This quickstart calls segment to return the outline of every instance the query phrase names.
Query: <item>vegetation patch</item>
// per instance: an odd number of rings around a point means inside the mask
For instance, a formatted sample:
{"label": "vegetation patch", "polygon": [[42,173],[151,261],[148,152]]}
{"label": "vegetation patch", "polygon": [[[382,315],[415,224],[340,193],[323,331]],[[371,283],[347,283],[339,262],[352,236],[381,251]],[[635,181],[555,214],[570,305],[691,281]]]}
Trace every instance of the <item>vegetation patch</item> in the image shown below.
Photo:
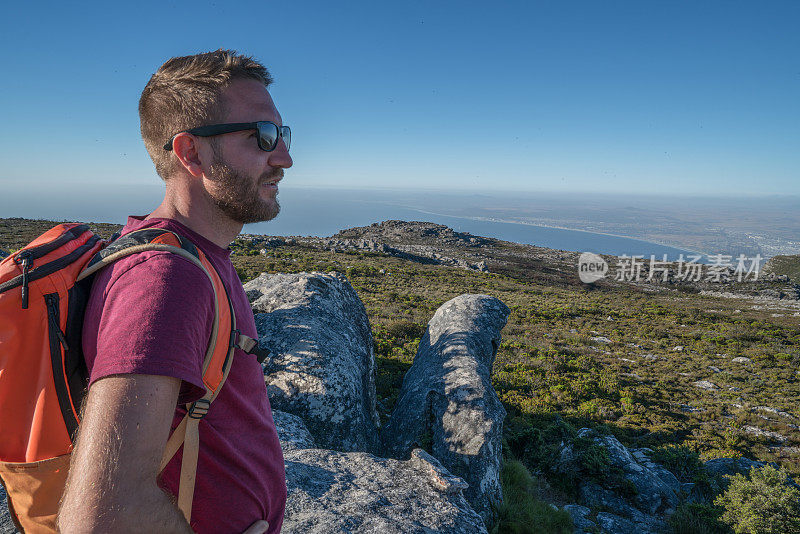
{"label": "vegetation patch", "polygon": [[510,461],[503,464],[501,472],[501,481],[504,499],[502,504],[493,507],[496,519],[495,523],[490,530],[491,534],[534,534],[538,533],[557,534],[571,534],[573,530],[573,524],[570,516],[566,511],[554,509],[551,505],[538,498],[538,484],[523,464],[517,461]]}
{"label": "vegetation patch", "polygon": [[752,468],[747,476],[739,474],[732,476],[728,489],[713,502],[724,510],[720,519],[732,528],[735,534],[800,534],[800,490],[795,486],[789,484],[787,472],[768,465],[758,468]]}
{"label": "vegetation patch", "polygon": [[723,512],[723,508],[712,504],[690,503],[686,503],[679,506],[675,512],[668,520],[668,524],[673,534],[732,534],[733,531],[726,525],[720,521]]}

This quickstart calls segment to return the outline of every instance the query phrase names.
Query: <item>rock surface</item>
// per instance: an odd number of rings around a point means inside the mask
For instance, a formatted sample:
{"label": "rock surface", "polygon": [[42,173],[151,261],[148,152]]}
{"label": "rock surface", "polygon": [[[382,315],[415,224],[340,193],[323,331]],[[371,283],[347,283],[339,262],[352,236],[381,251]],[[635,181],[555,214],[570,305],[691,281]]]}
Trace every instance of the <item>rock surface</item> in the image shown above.
{"label": "rock surface", "polygon": [[279,439],[282,451],[287,451],[297,449],[304,449],[317,448],[313,438],[301,418],[292,414],[273,409],[272,412],[274,422],[279,433]]}
{"label": "rock surface", "polygon": [[[578,431],[577,438],[587,440],[606,451],[610,470],[616,471],[627,486],[634,490],[632,496],[625,497],[587,477],[582,477],[580,462],[573,443],[566,443],[562,446],[557,471],[579,474],[578,483],[579,504],[590,508],[613,510],[615,514],[597,515],[597,524],[609,532],[619,532],[657,533],[665,526],[664,518],[673,512],[679,504],[681,483],[672,473],[650,459],[648,455],[649,449],[627,449],[614,436],[602,435],[591,429],[585,428]],[[585,514],[580,517],[583,525],[587,519]],[[582,529],[592,530],[584,525]]]}
{"label": "rock surface", "polygon": [[309,435],[301,420],[295,416],[276,411],[274,418],[284,452],[287,484],[287,503],[282,532],[316,534],[350,532],[382,534],[436,532],[456,534],[486,533],[482,519],[469,505],[461,493],[468,485],[460,478],[452,475],[434,458],[421,449],[415,449],[407,461],[380,458],[364,452],[342,452],[304,447]]}
{"label": "rock surface", "polygon": [[591,510],[587,507],[575,504],[572,504],[563,506],[563,509],[569,513],[572,519],[574,527],[574,531],[573,534],[584,534],[584,532],[596,530],[597,525],[588,518],[591,512]]}
{"label": "rock surface", "polygon": [[[300,418],[274,409],[273,415],[284,455],[287,483],[287,505],[282,531],[286,533],[309,533],[313,534],[355,532],[380,534],[438,532],[445,534],[478,534],[486,532],[482,519],[469,505],[462,494],[467,485],[461,478],[453,476],[433,457],[419,449],[413,451],[410,460],[406,461],[379,458],[367,453],[347,453],[313,448],[313,439]],[[16,532],[6,506],[5,492],[0,485],[0,534],[11,534]]]}
{"label": "rock surface", "polygon": [[320,449],[294,449],[285,453],[288,497],[283,527],[283,532],[316,534],[352,532],[380,534],[430,532],[474,534],[486,532],[482,519],[470,506],[462,495],[463,481],[450,475],[436,460],[423,451],[416,449],[408,461],[380,458],[364,452],[342,452]]}
{"label": "rock surface", "polygon": [[[743,457],[741,458],[717,458],[708,460],[704,464],[707,473],[713,477],[720,477],[723,485],[727,486],[728,482],[727,476],[739,474],[747,475],[752,468],[759,468],[769,464],[778,469],[779,464],[753,460]],[[789,482],[794,485],[794,482],[790,477]]]}
{"label": "rock surface", "polygon": [[372,336],[364,306],[345,277],[338,273],[300,273],[296,274],[263,274],[244,285],[254,311],[260,346],[269,349],[271,353],[263,365],[271,404],[274,408],[301,416],[319,446],[342,451],[376,451],[379,419],[376,411],[375,370]]}
{"label": "rock surface", "polygon": [[360,251],[384,254],[420,263],[457,267],[485,272],[489,271],[487,264],[488,257],[483,250],[490,247],[493,240],[455,231],[447,226],[426,222],[389,220],[364,227],[359,227],[343,230],[333,236],[324,238],[302,238],[300,242],[312,247],[335,252]]}
{"label": "rock surface", "polygon": [[12,534],[17,532],[9,511],[7,505],[7,501],[6,492],[2,484],[0,484],[0,534]]}
{"label": "rock surface", "polygon": [[701,380],[703,381],[699,381],[693,382],[692,386],[693,385],[701,389],[710,390],[714,390],[718,389],[717,385],[707,380]]}
{"label": "rock surface", "polygon": [[642,530],[640,526],[620,516],[606,512],[601,512],[597,514],[597,523],[605,533],[622,534],[642,534],[649,531]]}
{"label": "rock surface", "polygon": [[501,457],[502,425],[506,413],[491,384],[490,373],[500,339],[500,332],[507,320],[509,309],[496,298],[484,295],[461,295],[445,303],[435,312],[421,341],[413,365],[405,375],[396,406],[382,432],[386,456],[405,459],[414,447],[429,446],[432,453],[451,472],[465,479],[470,484],[464,494],[473,507],[487,522],[491,522],[491,502],[498,503],[503,499],[499,479]]}
{"label": "rock surface", "polygon": [[488,272],[485,258],[478,261],[469,261],[463,258],[449,256],[439,247],[428,245],[418,245],[396,244],[392,246],[374,239],[353,239],[330,237],[332,238],[319,238],[309,241],[310,245],[323,250],[328,250],[332,252],[357,251],[362,251],[386,254],[399,258],[421,263],[460,267],[467,269]]}

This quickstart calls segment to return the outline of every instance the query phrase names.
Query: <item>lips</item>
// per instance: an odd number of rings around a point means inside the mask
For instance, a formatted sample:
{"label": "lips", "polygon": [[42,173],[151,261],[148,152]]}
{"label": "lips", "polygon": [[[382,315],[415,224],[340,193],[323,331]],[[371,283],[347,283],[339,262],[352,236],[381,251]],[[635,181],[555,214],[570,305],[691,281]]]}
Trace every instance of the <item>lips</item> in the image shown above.
{"label": "lips", "polygon": [[283,169],[277,169],[277,172],[273,173],[268,173],[272,175],[262,182],[263,185],[276,185],[282,180],[283,176]]}

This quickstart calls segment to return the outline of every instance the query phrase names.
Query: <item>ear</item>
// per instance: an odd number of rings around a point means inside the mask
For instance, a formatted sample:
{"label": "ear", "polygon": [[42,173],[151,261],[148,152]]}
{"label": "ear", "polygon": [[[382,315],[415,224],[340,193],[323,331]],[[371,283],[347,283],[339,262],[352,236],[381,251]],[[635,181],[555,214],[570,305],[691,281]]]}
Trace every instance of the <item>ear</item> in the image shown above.
{"label": "ear", "polygon": [[203,175],[202,163],[199,151],[198,139],[194,136],[186,132],[181,132],[174,137],[173,142],[173,152],[183,167],[194,177],[199,177]]}

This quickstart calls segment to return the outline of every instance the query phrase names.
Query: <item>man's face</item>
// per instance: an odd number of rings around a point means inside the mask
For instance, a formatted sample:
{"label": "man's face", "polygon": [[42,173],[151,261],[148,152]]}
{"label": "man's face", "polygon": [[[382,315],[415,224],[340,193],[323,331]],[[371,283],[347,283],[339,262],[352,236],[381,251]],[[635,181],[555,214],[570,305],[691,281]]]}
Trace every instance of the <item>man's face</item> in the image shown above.
{"label": "man's face", "polygon": [[[230,133],[208,139],[213,153],[213,160],[206,174],[206,189],[212,201],[227,216],[238,223],[245,224],[273,219],[279,213],[280,207],[277,200],[278,188],[277,183],[283,178],[283,170],[292,166],[293,162],[282,138],[273,152],[265,152],[258,147],[255,130]],[[224,123],[248,122],[267,120],[281,126],[282,120],[266,88],[255,80],[236,80],[221,94],[226,111]]]}

